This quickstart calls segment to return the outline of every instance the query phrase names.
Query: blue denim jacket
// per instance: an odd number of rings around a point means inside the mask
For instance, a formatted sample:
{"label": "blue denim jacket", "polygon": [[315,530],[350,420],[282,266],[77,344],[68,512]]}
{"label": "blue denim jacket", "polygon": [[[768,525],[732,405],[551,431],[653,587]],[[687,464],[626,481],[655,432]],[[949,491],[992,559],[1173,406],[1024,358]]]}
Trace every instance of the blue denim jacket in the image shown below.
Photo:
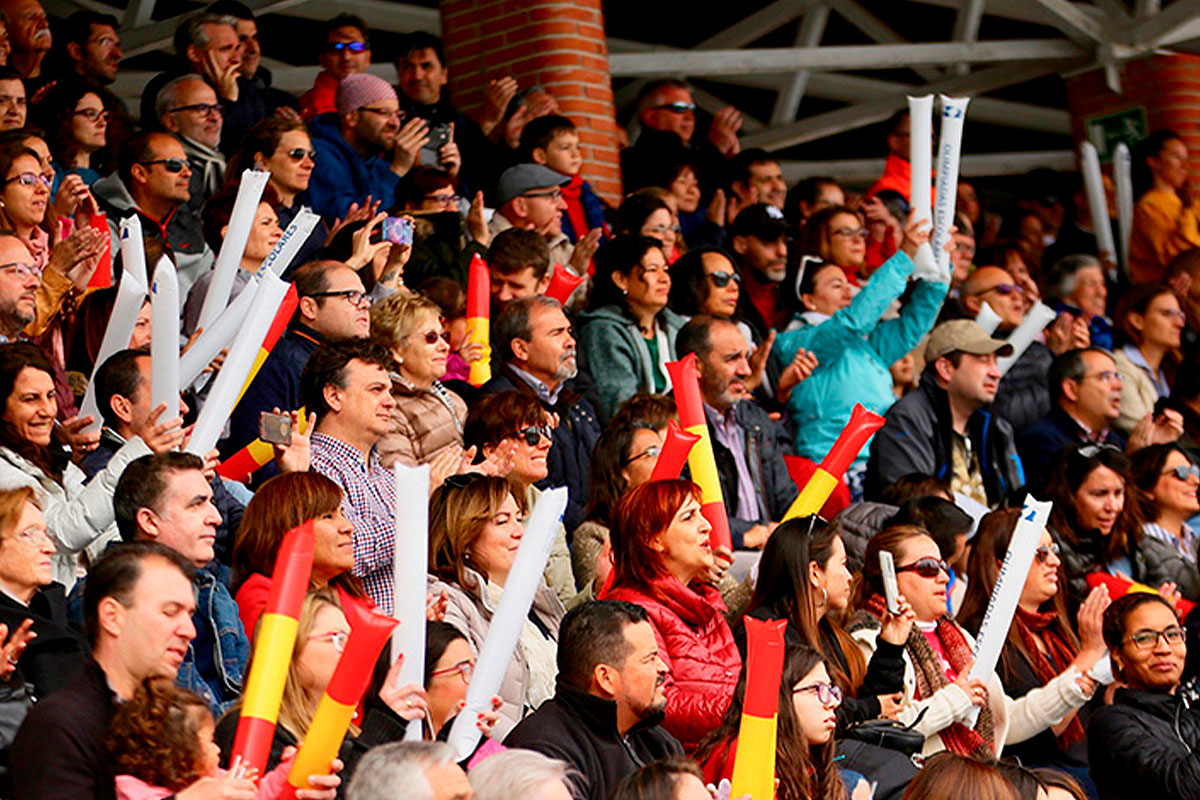
{"label": "blue denim jacket", "polygon": [[199,632],[200,625],[206,626],[213,649],[211,660],[217,674],[202,675],[197,664],[195,642],[189,645],[188,653],[178,671],[177,684],[202,696],[216,718],[232,706],[241,693],[250,647],[238,613],[238,608],[223,581],[209,570],[222,568],[215,563],[204,569],[197,570],[194,585],[197,605],[193,620]]}

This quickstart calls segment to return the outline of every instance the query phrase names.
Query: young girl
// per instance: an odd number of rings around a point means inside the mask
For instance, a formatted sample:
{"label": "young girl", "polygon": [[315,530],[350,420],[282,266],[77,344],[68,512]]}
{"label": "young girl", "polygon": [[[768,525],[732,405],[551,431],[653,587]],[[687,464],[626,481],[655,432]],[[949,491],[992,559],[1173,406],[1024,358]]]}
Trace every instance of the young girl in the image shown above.
{"label": "young girl", "polygon": [[[236,776],[218,766],[220,751],[213,738],[215,722],[205,702],[196,694],[178,687],[168,677],[148,678],[132,699],[120,705],[111,723],[106,744],[113,761],[117,800],[162,800],[195,785],[226,783],[232,797],[254,797],[258,800],[269,800],[284,796],[294,748],[287,753],[282,763],[266,774],[255,789],[252,775]],[[300,790],[296,796],[316,800],[333,800],[341,778],[330,776],[310,776],[310,784],[324,788]]]}

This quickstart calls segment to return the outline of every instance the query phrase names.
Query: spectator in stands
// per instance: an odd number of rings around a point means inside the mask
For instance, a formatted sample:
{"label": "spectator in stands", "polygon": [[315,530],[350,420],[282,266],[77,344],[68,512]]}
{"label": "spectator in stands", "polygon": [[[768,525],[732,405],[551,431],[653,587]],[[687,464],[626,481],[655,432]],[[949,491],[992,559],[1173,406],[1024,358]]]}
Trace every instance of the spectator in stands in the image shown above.
{"label": "spectator in stands", "polygon": [[55,178],[50,190],[53,197],[66,174],[78,175],[86,186],[90,186],[103,175],[111,173],[113,167],[106,137],[109,115],[100,96],[81,80],[59,80],[48,90],[35,110],[36,123],[47,132],[47,140],[53,157]]}
{"label": "spectator in stands", "polygon": [[1185,633],[1169,603],[1156,594],[1131,593],[1115,601],[1104,615],[1103,634],[1112,658],[1113,672],[1125,687],[1114,692],[1114,703],[1097,708],[1088,731],[1088,750],[1093,779],[1102,800],[1144,796],[1191,796],[1200,790],[1200,782],[1193,767],[1200,743],[1200,721],[1180,685],[1187,649]]}
{"label": "spectator in stands", "polygon": [[546,115],[530,121],[523,129],[521,149],[524,160],[547,167],[569,178],[569,182],[562,185],[563,199],[567,206],[562,215],[562,231],[571,243],[576,243],[594,228],[605,228],[605,205],[581,174],[583,159],[579,149],[579,135],[575,125],[569,118],[559,115]]}
{"label": "spectator in stands", "polygon": [[[928,248],[918,251],[929,235],[912,224],[906,231],[901,251],[887,261],[855,296],[843,268],[833,261],[802,263],[794,285],[797,298],[806,310],[798,316],[798,327],[778,335],[772,350],[777,367],[784,372],[779,383],[780,391],[790,391],[787,408],[795,427],[797,453],[813,462],[820,462],[836,441],[857,403],[876,413],[884,413],[896,403],[889,366],[915,347],[931,328],[948,287]],[[787,374],[788,366],[799,356],[802,349],[817,359],[811,377],[793,388],[796,374]],[[860,498],[867,457],[860,452],[845,476],[853,498]],[[917,284],[897,319],[880,321],[882,314],[905,292],[909,276],[917,278]],[[816,214],[807,229],[810,233],[830,209]]]}
{"label": "spectator in stands", "polygon": [[269,114],[274,114],[283,109],[290,109],[285,116],[295,120],[299,105],[297,99],[289,93],[272,87],[272,73],[261,65],[262,55],[256,19],[249,8],[238,0],[217,0],[208,7],[207,12],[231,16],[236,20],[236,29],[241,47],[240,75],[251,83],[255,90],[263,96]]}
{"label": "spectator in stands", "polygon": [[747,337],[748,343],[752,343],[753,335],[748,326],[739,321],[739,304],[741,276],[732,256],[724,250],[712,246],[690,250],[670,266],[671,290],[669,307],[686,318],[701,314],[734,321]]}
{"label": "spectator in stands", "polygon": [[474,800],[506,800],[513,797],[522,797],[531,800],[566,800],[577,796],[573,790],[579,775],[566,763],[529,750],[511,749],[479,761],[471,770],[469,775],[474,793]]}
{"label": "spectator in stands", "polygon": [[364,758],[347,795],[348,800],[388,800],[397,796],[435,800],[468,800],[473,792],[467,776],[456,762],[453,747],[441,742],[403,742],[377,747]]}
{"label": "spectator in stands", "polygon": [[1158,444],[1142,448],[1131,456],[1131,469],[1136,487],[1136,496],[1132,499],[1139,504],[1143,523],[1138,550],[1141,581],[1155,587],[1164,582],[1174,583],[1183,597],[1193,601],[1200,599],[1200,572],[1197,565],[1197,554],[1200,547],[1200,537],[1187,522],[1200,511],[1197,489],[1200,485],[1200,470],[1176,444]]}
{"label": "spectator in stands", "polygon": [[[239,177],[246,168],[270,171],[269,183],[278,201],[276,208],[280,228],[286,230],[303,206],[311,206],[308,188],[315,165],[316,153],[306,126],[299,121],[274,117],[257,124],[247,135],[243,149],[231,158],[226,173],[229,178]],[[290,276],[295,268],[315,260],[318,252],[325,243],[327,231],[323,223],[318,223],[289,265],[284,265],[284,274]]]}
{"label": "spectator in stands", "polygon": [[[441,129],[449,135],[446,142],[437,149],[427,148],[421,162],[446,168],[457,175],[458,167],[450,169],[451,157],[463,165],[462,188],[472,193],[492,185],[496,177],[492,167],[492,145],[478,123],[465,115],[452,104],[446,91],[449,71],[441,38],[424,31],[414,31],[403,38],[395,52],[401,110],[412,120],[424,120],[430,132]],[[505,110],[489,98],[485,103],[484,118],[496,117]]]}
{"label": "spectator in stands", "polygon": [[343,490],[343,512],[354,526],[354,575],[361,580],[369,596],[385,614],[392,610],[392,562],[395,533],[395,483],[392,471],[382,466],[376,446],[389,429],[394,406],[389,373],[394,367],[391,355],[378,345],[354,338],[325,343],[312,352],[301,376],[301,393],[309,413],[317,416],[315,431],[311,437],[312,469],[332,479]]}
{"label": "spectator in stands", "polygon": [[155,102],[156,119],[165,131],[175,134],[183,145],[195,177],[190,187],[192,201],[204,201],[216,193],[224,181],[226,172],[226,159],[219,149],[223,124],[222,112],[214,89],[199,75],[184,75],[167,82],[159,92]]}
{"label": "spectator in stands", "polygon": [[1130,432],[1145,415],[1153,411],[1158,398],[1168,397],[1177,362],[1177,355],[1186,318],[1174,293],[1166,286],[1159,284],[1136,285],[1124,293],[1118,306],[1116,322],[1125,344],[1113,354],[1122,385],[1121,414],[1115,426],[1123,432]]}
{"label": "spectator in stands", "polygon": [[663,252],[669,263],[673,263],[679,256],[676,243],[676,221],[671,208],[666,201],[656,195],[657,190],[651,187],[627,196],[618,208],[614,229],[616,235],[643,236],[660,241]]}
{"label": "spectator in stands", "polygon": [[740,152],[729,161],[729,181],[731,192],[739,198],[743,207],[758,202],[766,203],[777,208],[780,212],[784,211],[787,189],[778,160],[762,149],[754,148]]}
{"label": "spectator in stands", "polygon": [[[997,758],[1007,746],[1023,742],[1059,723],[1088,700],[1096,684],[1073,665],[1058,673],[1056,677],[1018,699],[1010,698],[996,673],[987,681],[969,677],[974,642],[968,633],[946,613],[946,569],[936,542],[922,529],[910,526],[890,527],[870,540],[865,555],[862,581],[856,589],[855,607],[878,619],[884,606],[884,590],[879,563],[880,550],[893,554],[899,592],[911,604],[919,631],[909,636],[905,648],[905,703],[896,718],[926,736],[922,754],[929,755],[944,750],[974,757]],[[868,620],[867,626],[852,632],[868,657],[874,652],[879,623]]]}
{"label": "spectator in stands", "polygon": [[616,784],[640,765],[682,753],[679,743],[661,727],[667,700],[662,688],[668,676],[649,617],[643,608],[626,602],[598,601],[586,603],[568,612],[561,623],[558,656],[558,681],[555,695],[517,726],[505,739],[506,746],[529,749],[564,761],[581,775],[580,796],[589,800],[607,800]]}
{"label": "spectator in stands", "polygon": [[1173,257],[1184,250],[1200,247],[1200,208],[1185,191],[1190,172],[1188,148],[1181,136],[1171,130],[1157,130],[1136,145],[1133,158],[1135,209],[1129,248],[1130,276],[1135,284],[1155,283],[1165,280],[1168,265]]}
{"label": "spectator in stands", "polygon": [[465,199],[458,194],[455,177],[443,169],[418,165],[409,170],[396,186],[395,203],[406,212],[414,212],[413,254],[405,266],[405,284],[411,287],[419,287],[429,280],[441,277],[451,278],[465,287],[471,261],[476,254],[485,258],[492,235],[484,218],[483,195],[478,191],[470,204],[464,220],[459,204]]}
{"label": "spectator in stands", "polygon": [[676,335],[683,324],[682,319],[667,307],[670,289],[670,279],[664,255],[658,240],[643,236],[617,236],[597,251],[596,270],[586,312],[580,314],[578,332],[584,367],[595,381],[600,398],[602,414],[611,415],[620,403],[639,391],[662,393],[671,387],[665,364],[672,359]]}
{"label": "spectator in stands", "polygon": [[185,295],[196,279],[213,265],[216,257],[203,239],[201,216],[189,208],[191,168],[182,142],[164,132],[139,133],[123,143],[118,152],[118,172],[96,182],[92,189],[101,210],[107,213],[115,253],[119,240],[117,227],[119,220],[133,212],[140,217],[144,234],[167,243],[177,267],[181,294]]}
{"label": "spectator in stands", "polygon": [[420,147],[425,138],[420,125],[413,120],[405,123],[393,88],[382,79],[367,73],[354,73],[339,82],[335,97],[336,111],[313,119],[310,130],[321,169],[313,171],[310,189],[314,209],[328,220],[345,216],[352,204],[363,205],[368,197],[387,202],[394,196],[398,179],[417,163]]}
{"label": "spectator in stands", "polygon": [[[549,249],[551,263],[560,263],[578,274],[585,274],[588,260],[594,250],[595,244],[573,248],[561,228],[562,214],[566,209],[561,187],[569,183],[569,178],[547,167],[533,164],[519,164],[506,170],[500,177],[494,197],[496,212],[489,224],[489,230],[493,236],[513,227],[535,230],[544,237]],[[584,260],[576,261],[576,254]]]}
{"label": "spectator in stands", "polygon": [[702,800],[709,795],[700,767],[690,758],[676,757],[650,763],[623,779],[611,796],[611,800]]}
{"label": "spectator in stands", "polygon": [[371,50],[367,25],[363,19],[351,14],[341,13],[324,23],[319,46],[318,60],[322,70],[318,74],[311,89],[300,97],[300,108],[303,119],[311,123],[316,116],[337,111],[336,94],[338,86],[342,80],[350,75],[365,72],[371,63]]}
{"label": "spectator in stands", "polygon": [[446,371],[446,361],[449,351],[449,336],[443,331],[439,307],[423,295],[407,292],[398,292],[371,306],[371,339],[391,353],[398,368],[392,374],[392,394],[396,401],[388,433],[379,441],[377,449],[385,468],[398,463],[409,466],[435,462],[457,461],[461,454],[467,407],[464,401],[440,382]]}
{"label": "spectator in stands", "polygon": [[751,397],[747,381],[751,374],[746,340],[731,322],[702,315],[695,317],[680,329],[676,339],[675,353],[681,359],[694,352],[705,412],[732,533],[734,549],[758,549],[763,546],[796,497],[798,490],[788,472],[773,421]]}
{"label": "spectator in stands", "polygon": [[238,609],[224,582],[209,565],[215,561],[214,541],[221,516],[213,502],[213,492],[203,472],[204,461],[191,453],[165,452],[133,460],[122,474],[114,493],[114,512],[117,526],[123,541],[154,541],[177,552],[193,566],[192,581],[198,598],[193,620],[196,633],[179,668],[178,684],[199,694],[215,716],[228,709],[241,693],[250,645],[238,617]]}
{"label": "spectator in stands", "polygon": [[540,487],[565,486],[569,488],[569,500],[563,523],[572,530],[584,521],[591,457],[602,430],[599,415],[578,381],[577,352],[569,321],[558,301],[543,295],[512,300],[493,322],[493,343],[502,365],[482,390],[484,394],[513,390],[538,401],[545,411],[558,417],[558,424],[552,430],[546,477],[538,482]]}
{"label": "spectator in stands", "polygon": [[[1078,611],[1078,632],[1071,623],[1067,605],[1067,589],[1059,583],[1060,566],[1059,548],[1048,529],[1042,531],[997,668],[1007,696],[1018,698],[1049,683],[1070,666],[1082,675],[1080,687],[1092,694],[1097,684],[1087,675],[1106,652],[1101,629],[1104,612],[1110,602],[1107,587],[1093,589]],[[1022,510],[1011,508],[988,513],[981,521],[973,542],[967,593],[958,616],[964,627],[977,636]],[[1088,780],[1086,730],[1091,714],[1090,704],[1070,713],[1052,730],[1043,731],[1023,742],[1007,747],[1006,755],[1027,767],[1046,766],[1059,768],[1084,781]]]}
{"label": "spectator in stands", "polygon": [[0,131],[14,130],[24,127],[27,116],[27,106],[26,91],[21,74],[14,67],[2,67],[0,71],[0,123]]}
{"label": "spectator in stands", "polygon": [[231,585],[244,629],[253,637],[257,622],[267,603],[271,579],[280,546],[287,532],[308,520],[314,520],[315,550],[309,589],[333,588],[343,609],[350,602],[369,608],[370,603],[360,583],[352,574],[354,560],[351,539],[354,530],[342,511],[342,492],[334,482],[319,473],[300,471],[277,476],[263,483],[247,506],[233,546]]}
{"label": "spectator in stands", "polygon": [[765,341],[772,330],[781,330],[787,322],[788,310],[780,288],[787,271],[787,226],[780,212],[773,207],[760,203],[742,210],[728,229],[728,248],[739,257],[742,283],[739,301],[742,317],[754,332],[757,341]]}
{"label": "spectator in stands", "polygon": [[34,707],[19,731],[9,754],[14,798],[22,800],[53,800],[86,797],[115,800],[113,772],[102,742],[118,702],[132,698],[143,679],[154,676],[174,678],[196,633],[191,619],[195,604],[191,580],[192,566],[180,554],[155,542],[140,542],[113,547],[90,568],[84,602],[85,627],[93,657],[69,683]]}
{"label": "spectator in stands", "polygon": [[[847,794],[835,760],[834,713],[843,701],[843,693],[831,679],[825,662],[817,651],[806,645],[793,645],[785,651],[782,675],[778,695],[775,747],[775,777],[779,784],[775,795],[780,798],[810,798],[814,800],[839,800]],[[703,765],[706,780],[715,783],[732,777],[739,741],[740,726],[747,689],[748,672],[743,670],[729,709],[720,725],[708,734],[694,756]]]}
{"label": "spectator in stands", "polygon": [[260,412],[279,408],[286,412],[303,407],[300,374],[311,353],[323,342],[367,337],[369,333],[369,312],[363,285],[357,274],[341,262],[319,261],[307,264],[294,272],[293,279],[299,298],[299,304],[288,329],[268,357],[231,415],[228,447],[239,448],[258,438]]}
{"label": "spectator in stands", "polygon": [[951,800],[960,796],[965,786],[969,786],[974,797],[978,800],[1029,800],[1017,792],[1014,786],[992,763],[951,753],[938,753],[926,761],[927,769],[923,766],[904,795],[915,800]]}
{"label": "spectator in stands", "polygon": [[1105,350],[1094,347],[1071,349],[1055,358],[1050,367],[1047,379],[1052,406],[1049,414],[1024,430],[1018,440],[1018,447],[1026,473],[1027,484],[1035,490],[1045,486],[1052,476],[1051,469],[1063,449],[1089,443],[1110,444],[1119,449],[1125,448],[1125,439],[1111,428],[1119,416],[1121,403],[1121,382],[1112,356]]}
{"label": "spectator in stands", "polygon": [[36,0],[5,0],[0,6],[0,11],[6,19],[12,49],[8,59],[9,66],[16,69],[23,79],[43,79],[43,63],[52,46],[52,38],[49,20],[41,3]]}
{"label": "spectator in stands", "polygon": [[[765,546],[753,595],[747,608],[747,616],[758,620],[787,619],[786,642],[791,646],[808,645],[824,660],[831,684],[839,688],[844,699],[837,709],[838,726],[841,730],[864,719],[893,718],[900,710],[903,670],[903,648],[912,628],[913,613],[902,597],[900,614],[885,613],[880,644],[868,663],[838,618],[850,605],[852,580],[840,527],[815,517],[795,519],[782,523]],[[745,627],[740,626],[734,631],[741,648],[745,648]]]}
{"label": "spectator in stands", "polygon": [[1050,271],[1047,283],[1050,288],[1049,295],[1055,302],[1055,310],[1087,319],[1091,345],[1112,351],[1114,345],[1112,322],[1106,317],[1108,292],[1103,267],[1097,258],[1087,255],[1068,255],[1054,264]]}
{"label": "spectator in stands", "polygon": [[[114,16],[86,9],[81,9],[74,12],[65,20],[59,42],[66,57],[66,70],[99,87],[108,86],[115,82],[123,54],[118,31],[120,24]],[[109,108],[107,96],[104,108]]]}
{"label": "spectator in stands", "polygon": [[693,750],[705,734],[720,724],[729,706],[743,664],[724,616],[725,605],[713,583],[723,569],[715,557],[709,539],[711,527],[701,513],[698,487],[686,480],[665,480],[646,483],[624,494],[613,513],[611,537],[614,560],[614,581],[604,599],[629,601],[645,607],[654,629],[660,658],[666,663],[669,673],[664,688],[667,700],[664,728],[682,742],[686,750]]}
{"label": "spectator in stands", "polygon": [[856,286],[865,283],[868,276],[866,259],[869,233],[861,212],[852,210],[844,206],[832,206],[815,213],[807,220],[799,246],[801,253],[819,258],[828,264],[840,267],[845,274],[846,279]]}
{"label": "spectator in stands", "polygon": [[[75,555],[96,541],[113,522],[112,498],[118,479],[125,468],[133,459],[151,452],[151,447],[139,437],[132,438],[96,477],[85,485],[84,473],[71,459],[63,437],[73,432],[55,424],[57,405],[51,367],[41,350],[31,344],[22,342],[0,346],[0,395],[3,399],[3,424],[0,428],[0,488],[11,489],[26,485],[34,488],[51,532],[59,546],[55,561],[55,579],[69,589],[75,583],[77,572]],[[156,448],[170,446],[155,442]]]}
{"label": "spectator in stands", "polygon": [[8,644],[20,642],[22,626],[31,639],[21,652],[9,656],[18,676],[6,676],[9,685],[24,683],[35,700],[42,700],[68,683],[90,659],[87,643],[80,630],[68,621],[64,587],[53,579],[52,557],[55,551],[55,541],[49,532],[34,490],[30,486],[0,491],[0,622],[7,626]]}
{"label": "spectator in stands", "polygon": [[492,317],[497,319],[509,301],[544,294],[552,277],[548,244],[542,235],[531,229],[510,228],[496,235],[488,248],[487,259],[490,274],[491,308]]}
{"label": "spectator in stands", "polygon": [[802,231],[808,221],[815,213],[829,207],[846,205],[845,194],[835,179],[828,177],[810,177],[800,181],[789,191],[784,211],[787,219],[798,231]]}
{"label": "spectator in stands", "polygon": [[[523,533],[521,508],[504,479],[470,473],[448,479],[430,498],[430,590],[435,596],[444,591],[449,599],[445,619],[467,635],[476,654],[482,646],[517,552],[515,545]],[[497,738],[505,737],[522,718],[553,696],[557,669],[555,662],[559,624],[566,610],[550,586],[539,583],[529,617],[524,625],[499,693],[503,701],[500,719],[494,730]]]}
{"label": "spectator in stands", "polygon": [[883,174],[867,191],[864,196],[868,198],[873,197],[881,191],[888,190],[894,191],[903,197],[906,202],[910,202],[911,179],[910,142],[911,121],[907,108],[896,112],[888,121],[886,141],[887,153]]}
{"label": "spectator in stands", "polygon": [[901,476],[915,472],[949,480],[953,491],[962,493],[986,505],[998,505],[1011,492],[1023,487],[1025,480],[1010,424],[987,413],[984,409],[993,400],[1001,377],[996,362],[997,356],[1011,354],[1012,346],[987,336],[973,320],[955,320],[938,325],[930,335],[925,353],[926,367],[919,387],[897,402],[887,411],[887,423],[872,439],[867,476],[868,496],[876,496],[884,487]]}

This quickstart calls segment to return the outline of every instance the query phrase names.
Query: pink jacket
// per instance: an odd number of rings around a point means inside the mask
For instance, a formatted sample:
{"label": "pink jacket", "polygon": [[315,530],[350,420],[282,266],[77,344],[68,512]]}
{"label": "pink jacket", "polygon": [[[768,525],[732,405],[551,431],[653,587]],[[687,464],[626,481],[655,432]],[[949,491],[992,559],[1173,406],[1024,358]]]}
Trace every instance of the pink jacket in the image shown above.
{"label": "pink jacket", "polygon": [[[175,794],[173,791],[149,784],[131,775],[124,774],[116,776],[115,780],[117,800],[162,800]],[[259,783],[256,796],[258,800],[276,800],[285,796],[287,785],[287,776],[295,759],[291,757],[281,762],[275,769],[267,773]],[[224,769],[218,769],[219,777],[225,777],[229,772]]]}

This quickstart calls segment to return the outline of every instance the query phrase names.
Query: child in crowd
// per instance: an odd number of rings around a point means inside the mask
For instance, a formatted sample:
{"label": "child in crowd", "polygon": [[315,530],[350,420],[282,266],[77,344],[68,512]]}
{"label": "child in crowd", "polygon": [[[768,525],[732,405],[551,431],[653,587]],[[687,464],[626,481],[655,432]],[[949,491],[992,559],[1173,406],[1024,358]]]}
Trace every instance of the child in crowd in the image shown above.
{"label": "child in crowd", "polygon": [[583,159],[579,149],[579,136],[575,124],[568,118],[558,115],[547,115],[530,121],[522,131],[520,151],[524,160],[543,165],[571,178],[570,182],[562,187],[562,195],[567,207],[562,216],[562,231],[573,244],[593,229],[600,228],[607,233],[604,217],[604,204],[589,184],[580,175]]}

